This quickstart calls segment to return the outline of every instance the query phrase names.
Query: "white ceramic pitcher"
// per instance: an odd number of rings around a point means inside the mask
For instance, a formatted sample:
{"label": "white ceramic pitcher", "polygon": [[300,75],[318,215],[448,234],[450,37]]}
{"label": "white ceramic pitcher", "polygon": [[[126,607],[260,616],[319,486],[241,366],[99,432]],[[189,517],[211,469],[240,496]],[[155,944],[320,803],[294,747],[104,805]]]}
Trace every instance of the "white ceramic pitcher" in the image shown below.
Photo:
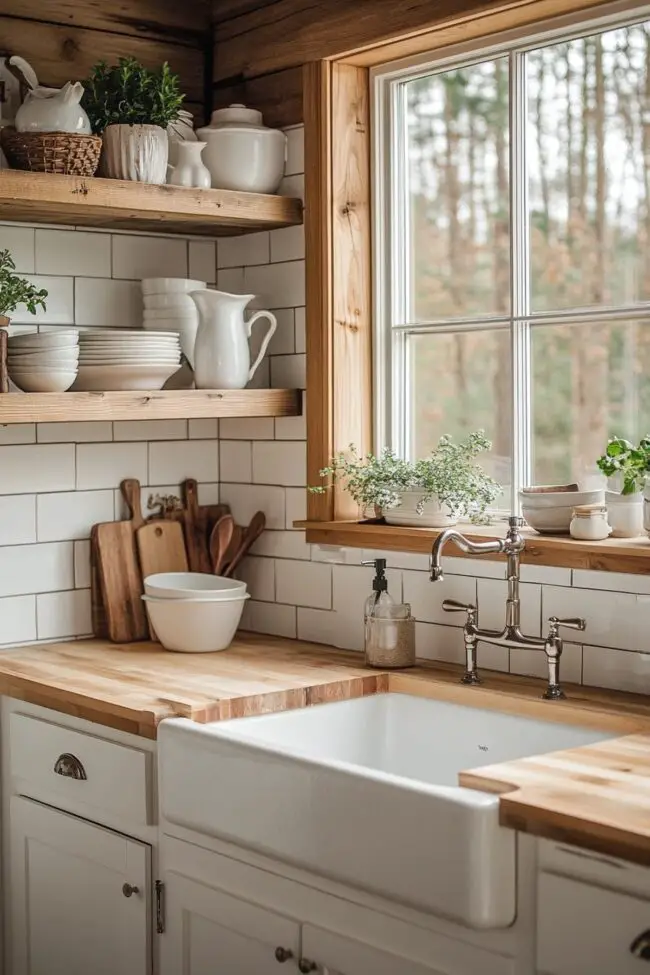
{"label": "white ceramic pitcher", "polygon": [[[244,317],[244,310],[255,295],[236,295],[207,289],[190,292],[199,312],[199,323],[194,352],[194,366],[196,389],[243,389],[252,378],[263,358],[277,325],[276,317],[270,311],[257,311],[246,321]],[[254,323],[261,318],[268,318],[269,326],[256,359],[251,367],[249,341]]]}

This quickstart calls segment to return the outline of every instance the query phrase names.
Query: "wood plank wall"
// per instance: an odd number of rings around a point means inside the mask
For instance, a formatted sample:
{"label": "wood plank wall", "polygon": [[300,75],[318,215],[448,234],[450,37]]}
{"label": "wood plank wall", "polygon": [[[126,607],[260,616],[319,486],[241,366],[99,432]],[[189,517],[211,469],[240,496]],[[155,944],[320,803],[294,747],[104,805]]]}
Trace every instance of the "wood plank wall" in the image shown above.
{"label": "wood plank wall", "polygon": [[193,113],[197,122],[203,122],[211,99],[211,84],[206,82],[206,68],[211,75],[211,21],[210,0],[63,0],[0,0],[0,55],[19,54],[32,64],[42,84],[59,86],[69,80],[82,80],[98,60],[113,62],[120,56],[134,56],[148,67],[158,67],[165,59],[180,76],[188,107]]}

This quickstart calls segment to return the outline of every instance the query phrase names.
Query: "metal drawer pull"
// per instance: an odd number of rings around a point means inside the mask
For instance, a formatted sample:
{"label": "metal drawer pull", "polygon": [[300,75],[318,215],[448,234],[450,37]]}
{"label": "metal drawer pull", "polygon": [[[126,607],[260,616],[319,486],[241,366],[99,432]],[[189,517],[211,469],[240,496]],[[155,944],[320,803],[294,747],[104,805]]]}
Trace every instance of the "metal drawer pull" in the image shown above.
{"label": "metal drawer pull", "polygon": [[298,965],[299,971],[305,975],[312,972],[317,971],[318,965],[314,962],[310,960],[305,958],[300,958]]}
{"label": "metal drawer pull", "polygon": [[631,954],[640,959],[650,961],[650,929],[647,929],[634,939],[629,949]]}
{"label": "metal drawer pull", "polygon": [[59,756],[54,765],[54,772],[59,775],[79,780],[87,780],[87,775],[83,765],[77,757],[70,753],[64,753]]}
{"label": "metal drawer pull", "polygon": [[293,958],[293,954],[292,950],[280,946],[275,949],[275,957],[276,961],[280,963],[284,963],[289,960]]}
{"label": "metal drawer pull", "polygon": [[122,892],[125,898],[130,898],[134,894],[138,894],[140,889],[136,886],[133,886],[128,883],[124,883],[122,888]]}

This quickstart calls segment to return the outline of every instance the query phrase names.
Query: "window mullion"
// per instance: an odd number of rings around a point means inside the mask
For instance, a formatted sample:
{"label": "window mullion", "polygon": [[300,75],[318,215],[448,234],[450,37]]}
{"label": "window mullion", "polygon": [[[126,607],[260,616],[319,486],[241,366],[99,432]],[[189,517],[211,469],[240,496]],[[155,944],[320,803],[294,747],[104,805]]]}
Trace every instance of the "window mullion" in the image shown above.
{"label": "window mullion", "polygon": [[530,242],[528,208],[528,185],[526,149],[527,105],[526,54],[514,52],[510,56],[510,178],[511,304],[512,319],[511,332],[511,356],[513,399],[513,459],[511,511],[519,512],[519,488],[532,481],[531,382],[530,328],[527,318],[530,313]]}

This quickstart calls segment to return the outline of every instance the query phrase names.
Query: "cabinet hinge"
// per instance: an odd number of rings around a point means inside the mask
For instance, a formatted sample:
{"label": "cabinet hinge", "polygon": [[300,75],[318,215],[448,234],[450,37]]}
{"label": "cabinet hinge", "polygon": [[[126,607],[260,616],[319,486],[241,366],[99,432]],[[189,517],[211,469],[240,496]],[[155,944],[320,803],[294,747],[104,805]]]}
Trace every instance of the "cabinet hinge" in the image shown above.
{"label": "cabinet hinge", "polygon": [[156,915],[156,932],[162,935],[165,931],[165,897],[164,899],[165,886],[162,881],[156,880],[155,885]]}

